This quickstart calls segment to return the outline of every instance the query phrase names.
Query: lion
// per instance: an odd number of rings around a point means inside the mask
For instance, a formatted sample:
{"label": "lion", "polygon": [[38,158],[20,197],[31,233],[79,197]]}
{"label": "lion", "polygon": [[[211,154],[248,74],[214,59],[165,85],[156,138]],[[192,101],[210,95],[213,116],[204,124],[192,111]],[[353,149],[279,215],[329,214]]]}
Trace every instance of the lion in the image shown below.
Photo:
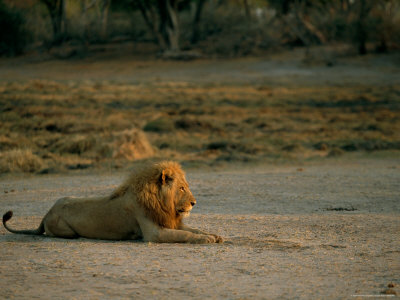
{"label": "lion", "polygon": [[183,218],[189,215],[196,201],[190,190],[183,171],[178,163],[170,161],[154,163],[147,163],[134,173],[110,195],[105,197],[83,198],[66,197],[58,200],[43,218],[39,227],[34,230],[18,230],[12,229],[6,224],[13,214],[11,210],[3,215],[3,225],[10,232],[20,234],[40,235],[45,234],[50,237],[73,238],[83,237],[93,239],[116,240],[133,240],[142,239],[147,242],[174,243],[220,243],[224,241],[220,236],[189,227],[183,224]]}

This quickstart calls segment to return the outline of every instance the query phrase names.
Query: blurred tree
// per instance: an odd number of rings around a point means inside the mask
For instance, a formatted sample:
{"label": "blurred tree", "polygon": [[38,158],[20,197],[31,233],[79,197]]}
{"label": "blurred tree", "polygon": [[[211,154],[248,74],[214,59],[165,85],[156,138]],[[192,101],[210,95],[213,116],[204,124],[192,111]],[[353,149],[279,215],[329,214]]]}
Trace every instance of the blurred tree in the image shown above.
{"label": "blurred tree", "polygon": [[108,17],[109,11],[111,4],[111,0],[80,0],[81,10],[81,22],[84,28],[84,38],[85,42],[88,42],[90,31],[88,27],[88,10],[95,9],[99,23],[98,30],[96,33],[101,40],[104,41],[107,39],[107,33]]}
{"label": "blurred tree", "polygon": [[318,0],[285,0],[281,1],[277,0],[266,0],[276,10],[277,18],[281,20],[289,29],[292,35],[298,38],[304,46],[309,46],[315,42],[322,44],[326,42],[326,38],[323,32],[318,27],[314,25],[311,16],[316,11],[321,14],[326,14],[327,4],[332,1]]}
{"label": "blurred tree", "polygon": [[181,0],[136,0],[135,3],[137,5],[141,12],[146,24],[156,39],[162,51],[180,52],[180,48],[179,44],[180,30],[178,16],[178,5]]}
{"label": "blurred tree", "polygon": [[[327,44],[331,42],[340,42],[353,43],[360,54],[366,54],[368,45],[374,44],[377,51],[385,52],[391,49],[398,49],[400,42],[400,0],[394,0],[27,0],[26,0],[0,0],[15,12],[16,26],[30,30],[32,39],[37,42],[49,39],[48,28],[50,23],[53,31],[52,45],[60,44],[68,38],[83,38],[84,44],[95,41],[106,41],[108,32],[112,35],[130,36],[135,40],[147,40],[150,32],[162,51],[182,55],[181,48],[190,49],[195,44],[204,52],[220,51],[222,53],[248,53],[281,45],[300,46],[310,46],[314,44]],[[109,12],[119,16],[108,26]],[[13,23],[9,21],[1,30],[5,35],[9,31],[6,27]],[[26,21],[26,25],[21,24],[21,19]],[[10,19],[3,16],[3,22]],[[39,2],[45,5],[35,5]]]}
{"label": "blurred tree", "polygon": [[205,0],[198,0],[194,2],[193,2],[195,6],[194,11],[194,16],[192,26],[192,32],[191,43],[193,44],[197,43],[197,42],[199,38],[199,26],[201,19],[201,17]]}
{"label": "blurred tree", "polygon": [[181,32],[179,18],[179,13],[184,10],[190,10],[193,12],[192,27],[192,32],[190,40],[192,44],[198,43],[199,35],[199,27],[203,10],[206,0],[152,0],[148,1],[144,0],[133,0],[134,8],[139,9],[148,28],[153,35],[163,52],[180,52],[180,36]]}
{"label": "blurred tree", "polygon": [[51,20],[53,31],[53,43],[57,44],[62,42],[65,36],[66,26],[66,22],[65,9],[66,1],[64,0],[39,0],[44,4],[45,4],[49,12],[49,13]]}
{"label": "blurred tree", "polygon": [[243,0],[243,5],[245,10],[245,14],[248,22],[252,21],[251,20],[251,14],[250,5],[248,0]]}
{"label": "blurred tree", "polygon": [[[393,0],[384,0],[379,2],[375,14],[379,21],[378,26],[377,24],[378,34],[377,39],[378,43],[376,51],[380,53],[387,52],[388,50],[391,38],[396,35],[396,15],[399,19],[398,11],[400,7],[400,2]],[[397,22],[400,24],[400,21]]]}
{"label": "blurred tree", "polygon": [[108,36],[107,32],[108,20],[109,11],[111,4],[111,0],[99,0],[100,18],[101,25],[100,30],[100,37],[102,40],[106,40]]}
{"label": "blurred tree", "polygon": [[367,49],[366,45],[368,37],[367,22],[367,18],[369,13],[373,7],[375,0],[357,0],[355,4],[357,8],[358,12],[358,17],[356,20],[356,39],[358,46],[358,50],[359,54],[363,55],[367,53]]}
{"label": "blurred tree", "polygon": [[96,0],[86,0],[82,0],[80,1],[81,9],[81,17],[80,15],[81,22],[83,25],[83,39],[86,46],[87,46],[89,38],[89,31],[87,18],[88,12],[88,10],[95,6]]}

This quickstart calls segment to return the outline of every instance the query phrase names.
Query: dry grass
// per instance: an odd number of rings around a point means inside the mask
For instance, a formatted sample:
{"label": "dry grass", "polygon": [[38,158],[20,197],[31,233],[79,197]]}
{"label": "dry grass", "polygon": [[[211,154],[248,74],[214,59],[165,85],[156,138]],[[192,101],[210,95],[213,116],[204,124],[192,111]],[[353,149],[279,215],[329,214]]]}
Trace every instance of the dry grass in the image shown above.
{"label": "dry grass", "polygon": [[[197,85],[164,83],[151,85],[117,84],[106,82],[63,83],[47,81],[0,83],[0,148],[2,160],[2,172],[18,170],[34,172],[47,165],[57,169],[108,164],[122,165],[115,160],[133,160],[154,156],[196,163],[267,161],[337,156],[347,152],[357,151],[400,150],[400,88],[396,86],[373,87],[369,86],[328,87],[309,87],[283,88],[264,86]],[[27,168],[18,161],[20,156],[26,156]],[[30,148],[34,153],[22,149]]]}
{"label": "dry grass", "polygon": [[36,172],[40,170],[45,166],[43,160],[29,150],[14,149],[6,151],[0,153],[0,172],[4,173],[7,172]]}

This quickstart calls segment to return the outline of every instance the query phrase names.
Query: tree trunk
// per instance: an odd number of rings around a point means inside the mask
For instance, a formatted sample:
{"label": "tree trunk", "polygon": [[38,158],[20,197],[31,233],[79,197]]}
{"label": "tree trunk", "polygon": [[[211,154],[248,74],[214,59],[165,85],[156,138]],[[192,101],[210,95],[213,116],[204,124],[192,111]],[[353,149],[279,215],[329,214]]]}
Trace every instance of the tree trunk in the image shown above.
{"label": "tree trunk", "polygon": [[357,21],[356,29],[357,31],[356,35],[358,46],[358,51],[360,55],[364,55],[367,54],[366,42],[367,42],[368,35],[366,25],[366,19],[371,8],[371,6],[366,2],[369,0],[359,0],[359,17]]}
{"label": "tree trunk", "polygon": [[60,0],[60,33],[62,34],[66,33],[67,28],[66,19],[66,0]]}
{"label": "tree trunk", "polygon": [[347,12],[349,8],[350,5],[349,0],[341,0],[340,4],[340,8],[342,12]]}
{"label": "tree trunk", "polygon": [[305,29],[304,31],[300,29],[299,32],[303,32],[303,39],[307,40],[307,46],[310,46],[312,42],[312,39],[310,39],[310,36],[314,37],[315,40],[318,40],[319,43],[322,44],[326,43],[326,39],[322,32],[315,27],[312,23],[307,20],[308,18],[304,8],[304,4],[297,2],[296,2],[293,7],[294,14],[299,24],[303,25],[301,26]]}
{"label": "tree trunk", "polygon": [[306,29],[313,35],[318,39],[319,43],[324,44],[326,43],[326,39],[322,32],[319,30],[311,23],[304,17],[299,14],[298,17],[298,18]]}
{"label": "tree trunk", "polygon": [[168,15],[168,20],[166,24],[166,30],[168,35],[169,47],[168,51],[169,50],[173,52],[179,52],[180,50],[179,42],[180,32],[178,17],[177,1],[176,0],[172,4],[170,0],[165,0],[166,3]]}
{"label": "tree trunk", "polygon": [[51,20],[53,31],[53,43],[59,43],[63,41],[65,30],[65,4],[66,6],[65,0],[41,0],[41,2],[45,4],[49,12],[49,13]]}
{"label": "tree trunk", "polygon": [[136,1],[138,5],[146,24],[156,39],[162,51],[180,52],[179,42],[180,32],[178,17],[178,4],[179,0],[158,0],[156,5],[146,1]]}
{"label": "tree trunk", "polygon": [[100,5],[100,20],[101,24],[100,29],[100,37],[103,41],[107,40],[108,32],[107,34],[108,17],[111,0],[101,0]]}
{"label": "tree trunk", "polygon": [[251,22],[251,12],[249,2],[248,0],[243,0],[244,10],[245,8],[245,14],[248,22]]}
{"label": "tree trunk", "polygon": [[283,0],[279,2],[281,3],[280,6],[280,13],[283,15],[287,15],[289,13],[290,9],[290,4],[291,0]]}
{"label": "tree trunk", "polygon": [[88,46],[89,40],[89,31],[87,17],[87,12],[90,8],[94,6],[96,2],[96,0],[91,0],[91,2],[87,3],[87,0],[81,0],[81,20],[83,28],[83,38],[85,46]]}
{"label": "tree trunk", "polygon": [[159,23],[160,23],[159,17],[156,12],[154,7],[149,4],[146,2],[139,1],[137,2],[143,18],[147,26],[157,42],[160,47],[161,50],[164,51],[167,49],[167,42],[161,32],[159,31],[160,27]]}
{"label": "tree trunk", "polygon": [[198,0],[196,3],[196,5],[194,17],[192,25],[192,32],[191,43],[194,44],[199,40],[199,26],[201,18],[203,8],[205,1],[206,0]]}

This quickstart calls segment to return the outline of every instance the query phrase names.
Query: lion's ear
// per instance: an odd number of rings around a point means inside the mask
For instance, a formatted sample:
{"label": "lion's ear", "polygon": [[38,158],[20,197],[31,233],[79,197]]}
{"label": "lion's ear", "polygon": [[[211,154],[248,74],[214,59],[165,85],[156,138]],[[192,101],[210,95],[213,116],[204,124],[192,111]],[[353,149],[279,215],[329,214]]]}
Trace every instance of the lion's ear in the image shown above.
{"label": "lion's ear", "polygon": [[169,183],[173,181],[173,178],[168,170],[163,170],[161,173],[159,180],[160,184],[163,185],[169,184]]}

